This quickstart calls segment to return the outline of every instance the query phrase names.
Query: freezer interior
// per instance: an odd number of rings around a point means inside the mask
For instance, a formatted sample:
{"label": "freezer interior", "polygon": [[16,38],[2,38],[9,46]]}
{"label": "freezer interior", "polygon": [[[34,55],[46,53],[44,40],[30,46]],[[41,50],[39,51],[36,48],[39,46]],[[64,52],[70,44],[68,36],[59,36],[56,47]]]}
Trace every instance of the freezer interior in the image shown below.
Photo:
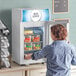
{"label": "freezer interior", "polygon": [[24,58],[25,60],[25,56],[26,56],[31,53],[41,50],[43,47],[43,30],[44,32],[43,27],[36,27],[26,28],[25,26],[24,31]]}

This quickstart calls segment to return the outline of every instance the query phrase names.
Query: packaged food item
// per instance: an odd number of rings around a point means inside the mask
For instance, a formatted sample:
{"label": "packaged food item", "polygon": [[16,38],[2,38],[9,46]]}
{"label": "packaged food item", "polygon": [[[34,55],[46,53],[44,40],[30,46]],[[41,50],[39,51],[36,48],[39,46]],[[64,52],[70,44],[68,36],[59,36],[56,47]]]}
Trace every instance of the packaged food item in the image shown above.
{"label": "packaged food item", "polygon": [[32,38],[32,42],[39,42],[40,40],[40,35],[33,35]]}
{"label": "packaged food item", "polygon": [[24,59],[28,60],[31,59],[30,56],[31,55],[33,54],[31,53],[26,54],[24,55]]}
{"label": "packaged food item", "polygon": [[24,51],[28,51],[32,50],[32,44],[30,43],[26,43],[24,49],[26,50]]}
{"label": "packaged food item", "polygon": [[33,43],[33,50],[40,50],[41,48],[41,43]]}
{"label": "packaged food item", "polygon": [[27,43],[31,42],[31,36],[27,35],[28,36],[25,36],[24,42],[28,42]]}
{"label": "packaged food item", "polygon": [[32,34],[33,34],[33,30],[25,30],[24,33],[25,35]]}

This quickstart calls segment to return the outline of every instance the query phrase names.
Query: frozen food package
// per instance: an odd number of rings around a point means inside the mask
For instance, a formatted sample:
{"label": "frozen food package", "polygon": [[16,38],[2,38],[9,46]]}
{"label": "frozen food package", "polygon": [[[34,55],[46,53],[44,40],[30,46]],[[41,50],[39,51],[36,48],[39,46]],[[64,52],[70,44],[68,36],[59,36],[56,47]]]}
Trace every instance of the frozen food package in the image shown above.
{"label": "frozen food package", "polygon": [[32,34],[33,34],[33,30],[25,30],[24,33],[25,35]]}
{"label": "frozen food package", "polygon": [[31,36],[27,35],[28,36],[25,36],[24,42],[30,43],[31,41]]}
{"label": "frozen food package", "polygon": [[41,43],[33,43],[33,50],[40,50],[41,48]]}
{"label": "frozen food package", "polygon": [[28,51],[32,50],[32,43],[26,43],[24,48],[26,52],[28,49]]}
{"label": "frozen food package", "polygon": [[33,35],[32,38],[32,42],[40,42],[40,35]]}
{"label": "frozen food package", "polygon": [[28,57],[28,59],[26,60],[31,59],[29,56],[33,54],[31,53],[29,53],[24,55],[24,59],[26,59]]}

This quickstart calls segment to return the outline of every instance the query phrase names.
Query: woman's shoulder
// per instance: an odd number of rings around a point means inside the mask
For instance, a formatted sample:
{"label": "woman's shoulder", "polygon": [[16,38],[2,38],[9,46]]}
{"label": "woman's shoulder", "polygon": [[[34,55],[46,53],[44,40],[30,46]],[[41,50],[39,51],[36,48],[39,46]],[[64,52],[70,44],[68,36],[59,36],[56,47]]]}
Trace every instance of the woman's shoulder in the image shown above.
{"label": "woman's shoulder", "polygon": [[70,43],[67,44],[70,49],[76,49],[74,44]]}

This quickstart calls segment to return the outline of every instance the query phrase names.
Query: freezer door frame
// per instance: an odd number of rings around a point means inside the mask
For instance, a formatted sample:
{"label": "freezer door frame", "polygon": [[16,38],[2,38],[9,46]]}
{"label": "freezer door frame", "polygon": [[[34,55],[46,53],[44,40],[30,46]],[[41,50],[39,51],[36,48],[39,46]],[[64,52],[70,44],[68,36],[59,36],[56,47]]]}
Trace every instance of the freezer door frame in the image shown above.
{"label": "freezer door frame", "polygon": [[[47,36],[46,40],[47,38],[46,45],[47,45],[51,44],[53,41],[51,37],[51,30],[50,30],[52,25],[53,26],[56,24],[65,24],[67,25],[63,25],[66,27],[68,35],[66,39],[68,43],[69,39],[69,31],[70,23],[68,22],[49,22],[47,28],[46,26],[47,29],[46,36],[47,34],[46,38]],[[50,41],[51,41],[51,42],[50,43]]]}
{"label": "freezer door frame", "polygon": [[42,21],[38,22],[21,22],[20,25],[20,64],[27,64],[25,65],[36,63],[42,63],[46,61],[46,59],[45,58],[37,60],[38,61],[34,60],[30,59],[31,60],[24,60],[24,46],[23,48],[24,44],[24,30],[23,32],[24,28],[24,27],[28,28],[32,27],[30,28],[35,27],[43,27],[43,48],[46,44],[46,38],[45,33],[46,35],[45,31],[46,33],[45,28],[46,30],[45,26],[46,22],[40,22]]}

